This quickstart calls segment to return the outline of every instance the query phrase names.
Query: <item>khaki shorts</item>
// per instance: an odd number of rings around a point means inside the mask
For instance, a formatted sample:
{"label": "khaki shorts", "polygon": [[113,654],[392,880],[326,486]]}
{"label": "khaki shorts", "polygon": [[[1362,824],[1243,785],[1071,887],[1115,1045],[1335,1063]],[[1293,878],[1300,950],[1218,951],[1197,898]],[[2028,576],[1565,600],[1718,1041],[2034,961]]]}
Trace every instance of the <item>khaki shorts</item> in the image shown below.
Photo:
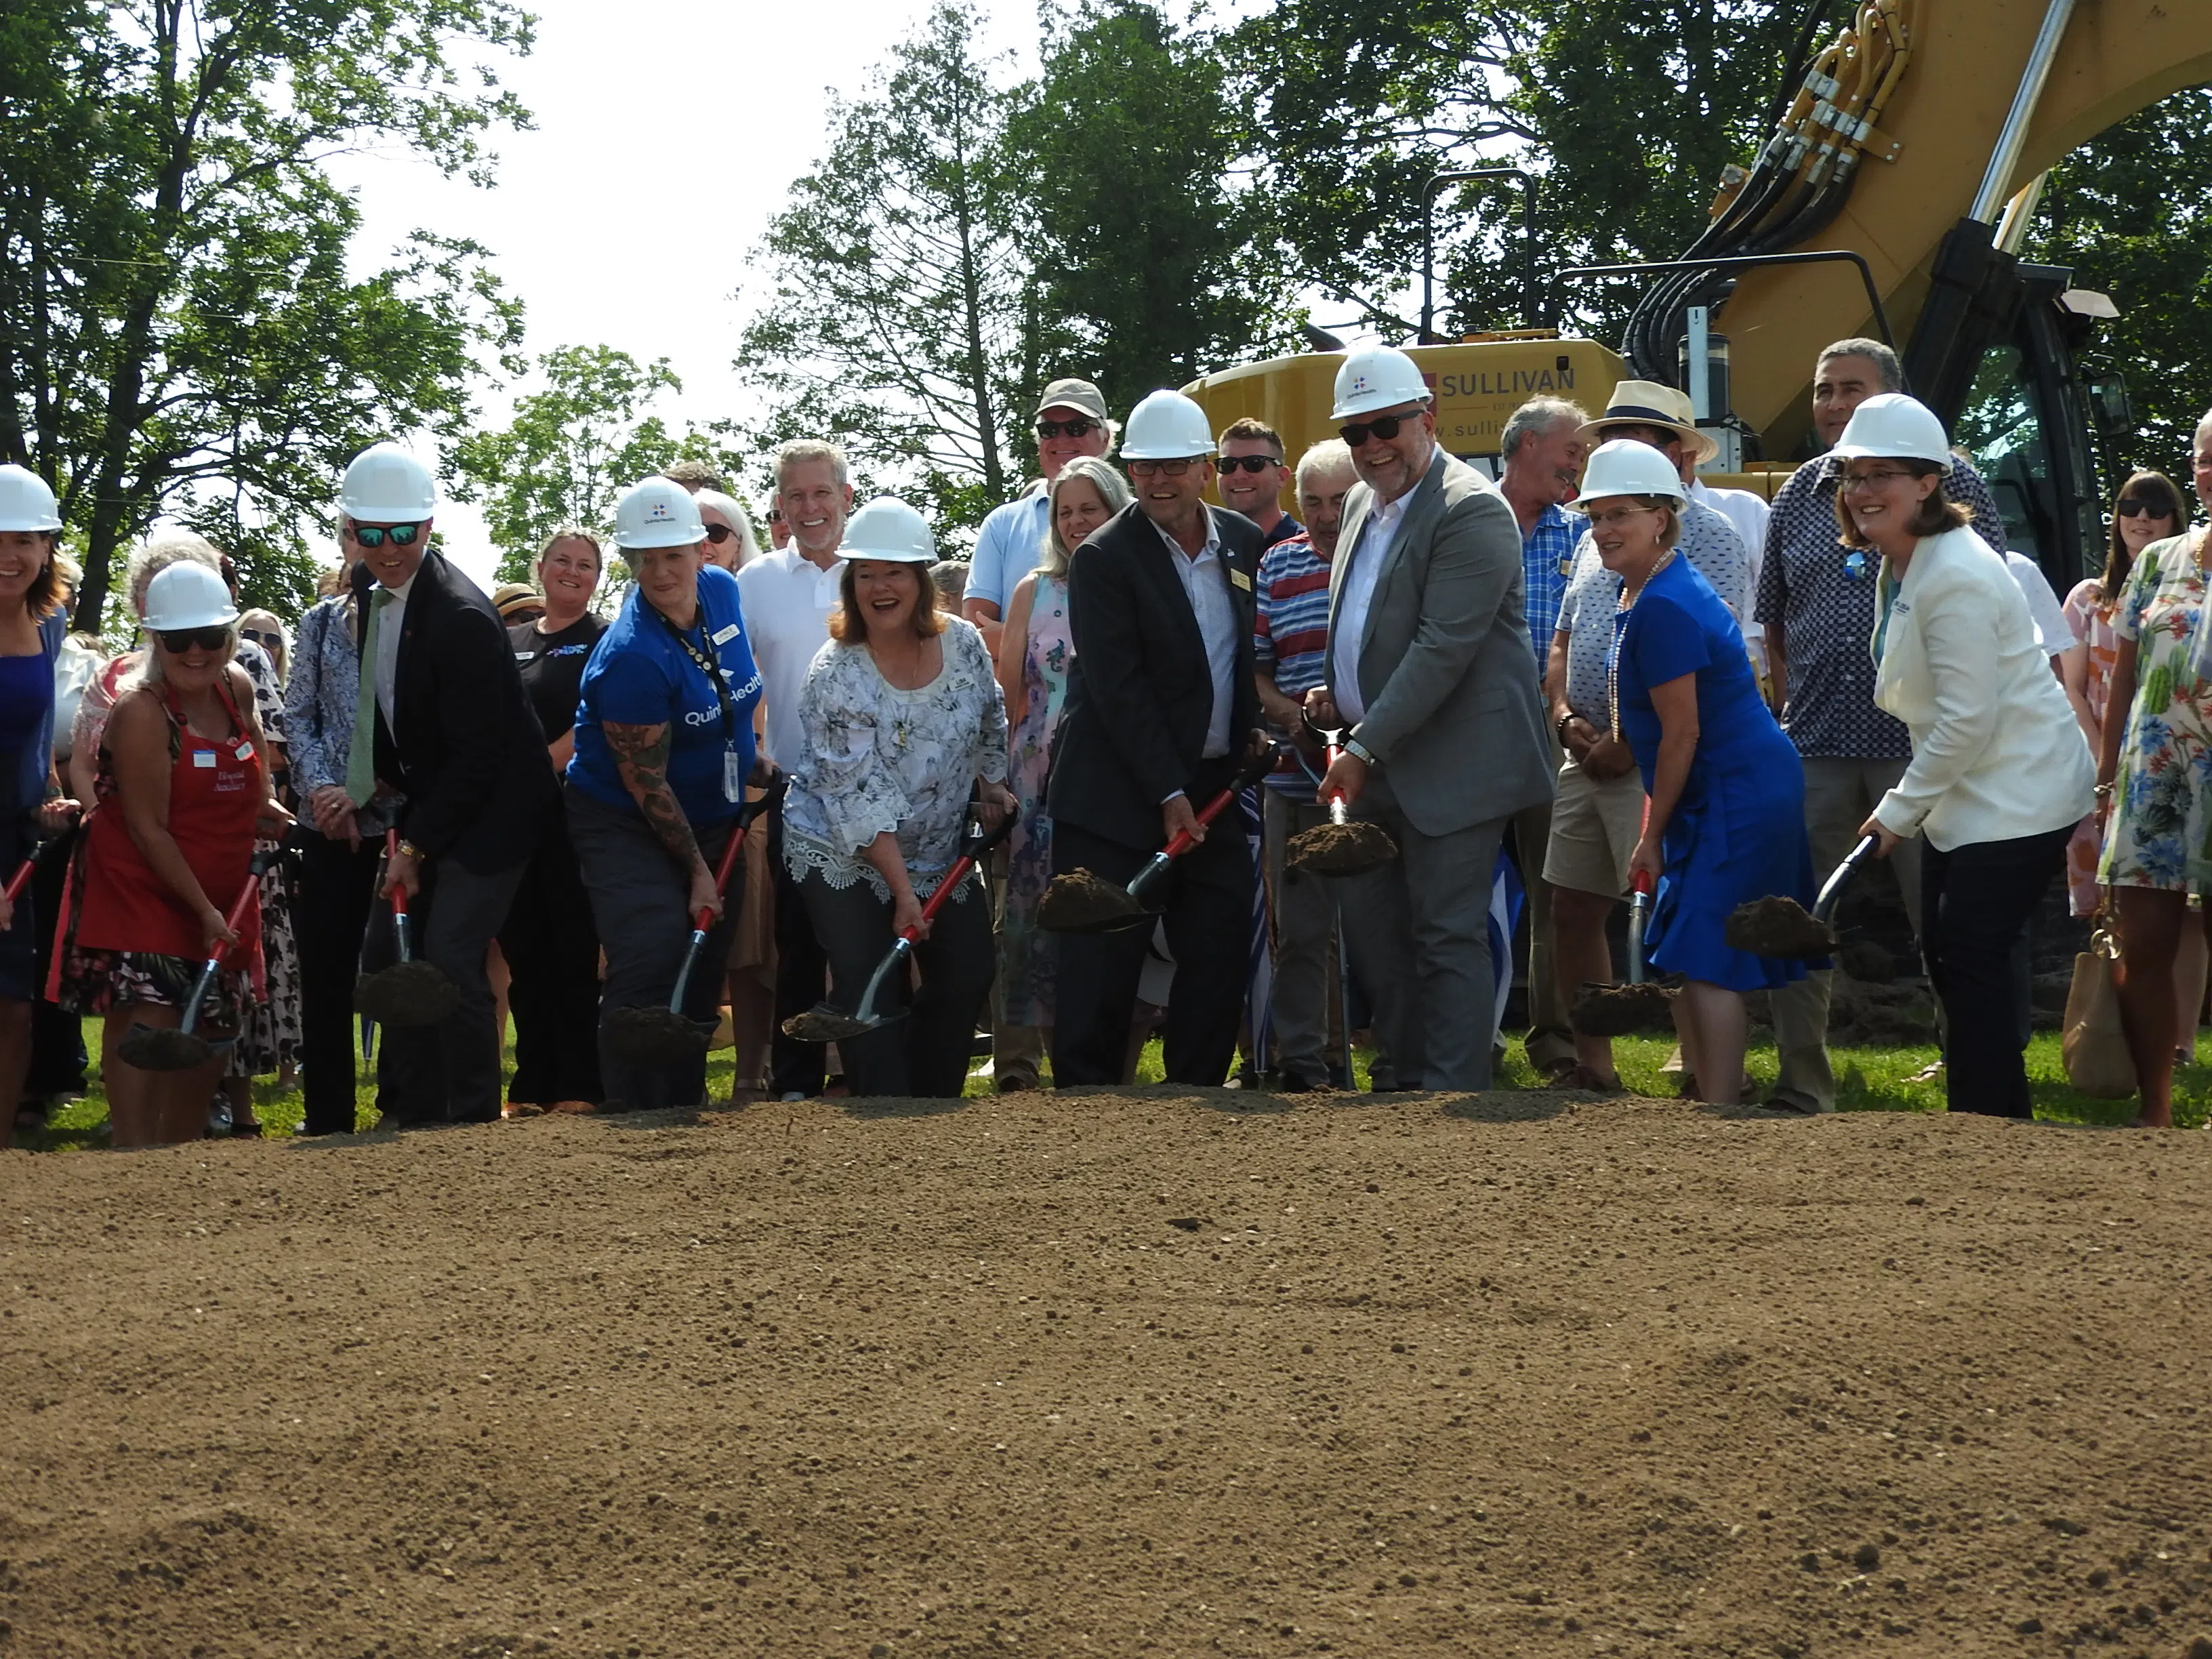
{"label": "khaki shorts", "polygon": [[1644,797],[1638,769],[1602,782],[1591,779],[1577,762],[1569,758],[1559,769],[1543,872],[1544,880],[1553,886],[1613,896],[1626,892],[1630,862],[1641,832]]}

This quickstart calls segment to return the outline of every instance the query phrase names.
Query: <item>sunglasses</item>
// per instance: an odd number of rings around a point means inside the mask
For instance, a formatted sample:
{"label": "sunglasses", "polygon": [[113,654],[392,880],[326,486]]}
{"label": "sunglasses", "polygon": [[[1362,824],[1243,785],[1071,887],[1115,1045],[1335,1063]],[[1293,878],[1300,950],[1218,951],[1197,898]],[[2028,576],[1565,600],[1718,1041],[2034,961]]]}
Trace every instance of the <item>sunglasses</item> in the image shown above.
{"label": "sunglasses", "polygon": [[1283,465],[1280,459],[1262,455],[1247,455],[1237,457],[1224,456],[1218,459],[1218,468],[1224,476],[1240,471],[1256,475]]}
{"label": "sunglasses", "polygon": [[1132,477],[1146,478],[1157,476],[1180,477],[1185,476],[1192,467],[1204,465],[1208,458],[1202,458],[1164,460],[1132,460],[1127,462],[1127,470]]}
{"label": "sunglasses", "polygon": [[375,549],[383,545],[388,537],[393,546],[404,547],[414,544],[422,528],[418,522],[386,526],[355,525],[352,533],[357,543],[365,549]]}
{"label": "sunglasses", "polygon": [[280,645],[282,637],[277,633],[252,629],[244,629],[241,637],[272,649]]}
{"label": "sunglasses", "polygon": [[2172,516],[2173,509],[2171,501],[2148,498],[2130,497],[2120,500],[2116,505],[2116,514],[2124,518],[2143,516],[2159,518]]}
{"label": "sunglasses", "polygon": [[1396,438],[1405,425],[1414,417],[1410,416],[1386,415],[1377,416],[1370,421],[1347,424],[1339,428],[1339,435],[1350,448],[1357,449],[1364,446],[1371,435],[1387,442]]}
{"label": "sunglasses", "polygon": [[707,539],[713,544],[719,545],[728,539],[736,533],[731,526],[722,524],[711,524],[704,526]]}
{"label": "sunglasses", "polygon": [[155,636],[162,647],[173,654],[180,653],[195,647],[204,650],[221,650],[228,641],[230,635],[227,627],[212,626],[201,629],[159,631]]}
{"label": "sunglasses", "polygon": [[1080,439],[1087,436],[1099,427],[1100,422],[1089,417],[1080,417],[1066,421],[1038,420],[1036,429],[1040,438],[1050,439],[1064,435],[1070,438]]}

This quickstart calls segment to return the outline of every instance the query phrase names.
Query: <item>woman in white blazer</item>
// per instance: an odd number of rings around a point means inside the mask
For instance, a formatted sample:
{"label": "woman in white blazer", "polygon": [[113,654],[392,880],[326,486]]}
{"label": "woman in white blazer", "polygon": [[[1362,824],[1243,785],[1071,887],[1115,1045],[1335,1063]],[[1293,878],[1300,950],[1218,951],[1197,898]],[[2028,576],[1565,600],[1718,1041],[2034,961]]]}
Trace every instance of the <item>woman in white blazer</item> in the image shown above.
{"label": "woman in white blazer", "polygon": [[1968,516],[1941,493],[1951,456],[1941,421],[1911,397],[1889,392],[1863,402],[1832,453],[1843,463],[1836,509],[1845,543],[1881,553],[1874,639],[1876,704],[1909,726],[1914,754],[1908,769],[1861,830],[1879,838],[1882,855],[1914,833],[1925,834],[1921,884],[1923,956],[1947,1023],[1946,1066],[1950,1109],[2021,1118],[2033,1115],[2022,1054],[2029,1035],[2016,953],[2027,920],[2062,869],[2069,836],[2094,801],[2094,763],[2004,557],[1968,528]]}

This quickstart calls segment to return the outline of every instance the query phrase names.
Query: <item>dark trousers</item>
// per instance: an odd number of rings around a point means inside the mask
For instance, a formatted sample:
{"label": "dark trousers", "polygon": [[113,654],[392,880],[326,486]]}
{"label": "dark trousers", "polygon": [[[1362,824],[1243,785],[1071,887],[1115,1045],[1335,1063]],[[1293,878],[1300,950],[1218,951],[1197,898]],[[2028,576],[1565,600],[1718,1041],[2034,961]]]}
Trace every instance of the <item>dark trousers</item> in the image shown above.
{"label": "dark trousers", "polygon": [[599,943],[591,905],[562,812],[556,806],[546,823],[498,939],[510,975],[509,1004],[514,1027],[515,1068],[507,1088],[512,1103],[544,1105],[572,1101],[599,1103],[602,1093],[597,1030],[599,1012]]}
{"label": "dark trousers", "polygon": [[769,819],[769,850],[775,887],[777,964],[774,1029],[771,1042],[770,1069],[772,1091],[778,1096],[798,1094],[811,1098],[821,1094],[827,1082],[825,1045],[791,1038],[781,1030],[784,1021],[814,1006],[827,995],[829,960],[797,880],[788,872],[783,855],[783,824],[780,801]]}
{"label": "dark trousers", "polygon": [[301,965],[302,1010],[301,1072],[307,1134],[351,1133],[356,1126],[356,1019],[353,1000],[380,859],[379,843],[373,837],[356,848],[309,830],[304,836],[295,933]]}
{"label": "dark trousers", "polygon": [[[410,904],[416,956],[439,968],[453,984],[460,998],[454,1012],[436,1025],[385,1028],[379,1044],[379,1105],[386,1115],[404,1124],[496,1121],[500,1118],[501,1054],[487,965],[488,950],[512,907],[531,849],[525,848],[516,863],[497,871],[478,872],[446,859],[423,865],[423,886]],[[396,959],[396,943],[389,907],[378,906],[372,917],[364,961],[382,966]]]}
{"label": "dark trousers", "polygon": [[[24,1088],[27,1099],[82,1092],[88,1086],[86,1072],[88,1062],[80,1018],[76,1012],[45,1000],[41,994],[33,1002],[30,1064]],[[62,914],[73,846],[51,846],[35,866],[30,885],[30,908],[36,927],[33,987],[42,994],[49,969],[56,917]]]}
{"label": "dark trousers", "polygon": [[1927,972],[1947,1021],[1946,1072],[1950,1109],[2025,1119],[2033,1115],[2023,1058],[2027,1035],[2021,1024],[2018,978],[2026,957],[2017,951],[2026,923],[2061,870],[2072,826],[2036,836],[1964,845],[1945,851],[1927,842],[1921,854],[1922,923]]}
{"label": "dark trousers", "polygon": [[[1235,1049],[1245,995],[1254,874],[1249,842],[1231,815],[1224,815],[1204,842],[1176,860],[1149,896],[1163,903],[1168,950],[1176,963],[1163,1036],[1166,1080],[1199,1087],[1223,1085]],[[1113,1086],[1121,1081],[1130,1025],[1152,930],[1149,926],[1117,933],[1061,935],[1052,1055],[1056,1087]],[[1052,860],[1055,875],[1082,868],[1117,886],[1133,878],[1152,856],[1065,823],[1054,823]]]}
{"label": "dark trousers", "polygon": [[[674,1066],[635,1066],[611,1051],[605,1040],[605,1019],[618,1009],[668,1006],[689,945],[693,918],[688,912],[689,881],[637,809],[614,807],[571,787],[566,791],[568,829],[606,956],[606,979],[599,1016],[592,1024],[606,1103],[633,1110],[704,1105],[706,1052]],[[733,866],[723,915],[711,927],[686,986],[683,1012],[694,1020],[711,1026],[721,1001],[724,975],[744,886],[741,863]],[[725,851],[734,819],[694,829],[702,853],[713,866]]]}
{"label": "dark trousers", "polygon": [[[905,1018],[838,1044],[846,1080],[852,1096],[958,1098],[964,1089],[977,1021],[988,999],[995,961],[989,902],[981,877],[970,877],[936,915],[928,937],[915,945],[909,966],[894,968],[878,994],[876,1012],[907,1010]],[[872,973],[892,947],[891,906],[863,878],[847,889],[833,888],[815,871],[795,883],[835,976],[837,1006],[854,1012]],[[910,984],[916,965],[921,977],[918,990]]]}

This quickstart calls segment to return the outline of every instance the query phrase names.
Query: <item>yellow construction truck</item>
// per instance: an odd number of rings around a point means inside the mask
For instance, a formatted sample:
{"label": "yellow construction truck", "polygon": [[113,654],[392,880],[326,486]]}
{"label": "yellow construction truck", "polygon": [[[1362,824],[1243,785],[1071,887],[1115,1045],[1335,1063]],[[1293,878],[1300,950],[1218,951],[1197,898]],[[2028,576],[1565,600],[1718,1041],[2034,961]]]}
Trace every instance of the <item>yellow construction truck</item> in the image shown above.
{"label": "yellow construction truck", "polygon": [[[1992,485],[2014,549],[2036,556],[2059,592],[2102,562],[2102,439],[2121,437],[2130,422],[2120,375],[2084,368],[2096,321],[2117,313],[2086,272],[2024,264],[2016,254],[2048,168],[2098,132],[2179,88],[2212,80],[2212,0],[1867,0],[1834,39],[1808,39],[1784,82],[1789,102],[1754,163],[1723,179],[1706,229],[1678,260],[1555,273],[1553,305],[1576,283],[1642,278],[1641,297],[1617,348],[1534,328],[1411,347],[1435,392],[1441,441],[1493,474],[1504,419],[1529,397],[1556,394],[1601,409],[1615,380],[1629,375],[1684,386],[1723,453],[1706,471],[1767,494],[1808,450],[1809,386],[1819,348],[1845,335],[1888,338],[1903,354],[1911,389],[1935,409]],[[1329,392],[1338,354],[1320,352],[1233,368],[1189,386],[1218,429],[1242,415],[1268,420],[1295,452],[1329,434]]]}

